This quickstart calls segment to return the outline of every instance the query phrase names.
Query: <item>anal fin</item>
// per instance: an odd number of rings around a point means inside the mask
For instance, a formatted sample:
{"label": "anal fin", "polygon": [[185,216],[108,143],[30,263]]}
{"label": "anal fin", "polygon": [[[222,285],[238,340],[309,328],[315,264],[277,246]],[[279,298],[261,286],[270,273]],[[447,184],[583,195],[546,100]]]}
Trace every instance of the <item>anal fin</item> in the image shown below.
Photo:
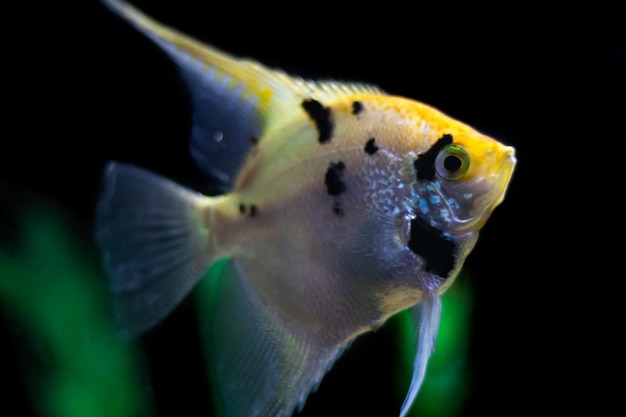
{"label": "anal fin", "polygon": [[214,302],[212,314],[207,318],[211,323],[205,334],[211,357],[212,374],[224,407],[225,417],[254,416],[262,417],[291,416],[296,408],[302,408],[310,392],[316,389],[322,378],[346,346],[325,347],[315,342],[313,335],[282,316],[255,293],[253,288],[241,274],[235,261],[228,260],[213,293]]}

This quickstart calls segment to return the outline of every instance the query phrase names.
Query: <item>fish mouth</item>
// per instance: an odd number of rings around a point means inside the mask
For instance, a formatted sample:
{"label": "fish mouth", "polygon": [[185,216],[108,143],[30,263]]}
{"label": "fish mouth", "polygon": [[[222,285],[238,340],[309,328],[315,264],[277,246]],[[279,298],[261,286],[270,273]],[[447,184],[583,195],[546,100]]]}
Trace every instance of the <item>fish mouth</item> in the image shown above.
{"label": "fish mouth", "polygon": [[509,148],[512,150],[505,156],[497,171],[500,178],[497,182],[498,186],[494,190],[500,197],[494,201],[492,209],[499,205],[503,200],[505,196],[515,167],[517,162],[516,158],[514,154],[513,148]]}
{"label": "fish mouth", "polygon": [[508,147],[507,151],[497,169],[491,175],[479,177],[473,180],[472,188],[475,199],[469,208],[465,210],[461,209],[457,206],[453,206],[448,200],[444,199],[448,209],[452,216],[455,233],[465,233],[478,230],[483,226],[493,211],[503,200],[505,196],[517,161],[512,147]]}

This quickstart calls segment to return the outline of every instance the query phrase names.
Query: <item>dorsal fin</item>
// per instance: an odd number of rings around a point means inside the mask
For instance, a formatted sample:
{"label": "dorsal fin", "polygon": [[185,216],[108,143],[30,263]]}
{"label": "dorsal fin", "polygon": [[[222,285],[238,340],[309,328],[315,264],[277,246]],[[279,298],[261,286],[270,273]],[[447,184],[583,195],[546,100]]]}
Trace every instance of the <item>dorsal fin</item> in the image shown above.
{"label": "dorsal fin", "polygon": [[229,190],[253,143],[267,135],[269,130],[276,128],[294,117],[302,116],[301,102],[305,98],[313,98],[320,101],[354,93],[379,92],[375,87],[361,84],[346,84],[331,82],[312,82],[290,76],[280,71],[270,69],[254,61],[236,58],[161,24],[124,2],[116,0],[103,0],[108,7],[129,22],[163,49],[178,66],[190,92],[193,108],[193,125],[191,134],[190,151],[200,170],[210,178],[219,182],[223,191]]}

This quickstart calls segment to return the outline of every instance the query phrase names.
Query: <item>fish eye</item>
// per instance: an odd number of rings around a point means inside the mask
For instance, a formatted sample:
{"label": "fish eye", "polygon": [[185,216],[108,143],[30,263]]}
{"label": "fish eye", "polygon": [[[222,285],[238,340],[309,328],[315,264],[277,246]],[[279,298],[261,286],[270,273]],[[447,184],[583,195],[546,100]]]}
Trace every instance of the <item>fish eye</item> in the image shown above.
{"label": "fish eye", "polygon": [[440,151],[435,162],[435,167],[439,176],[447,180],[458,180],[468,171],[470,163],[470,158],[468,152],[463,148],[457,145],[449,145]]}

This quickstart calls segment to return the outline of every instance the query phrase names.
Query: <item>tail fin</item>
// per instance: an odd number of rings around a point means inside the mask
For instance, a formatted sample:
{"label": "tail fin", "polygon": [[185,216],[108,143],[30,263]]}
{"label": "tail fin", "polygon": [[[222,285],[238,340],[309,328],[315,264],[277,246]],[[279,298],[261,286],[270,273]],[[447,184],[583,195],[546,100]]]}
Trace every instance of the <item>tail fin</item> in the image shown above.
{"label": "tail fin", "polygon": [[206,271],[210,265],[212,258],[209,253],[209,232],[204,221],[203,212],[209,200],[201,194],[190,191],[164,178],[135,166],[111,162],[106,167],[102,194],[97,209],[95,235],[102,252],[105,266],[109,275],[115,313],[122,337],[131,338],[155,325],[174,309]]}

